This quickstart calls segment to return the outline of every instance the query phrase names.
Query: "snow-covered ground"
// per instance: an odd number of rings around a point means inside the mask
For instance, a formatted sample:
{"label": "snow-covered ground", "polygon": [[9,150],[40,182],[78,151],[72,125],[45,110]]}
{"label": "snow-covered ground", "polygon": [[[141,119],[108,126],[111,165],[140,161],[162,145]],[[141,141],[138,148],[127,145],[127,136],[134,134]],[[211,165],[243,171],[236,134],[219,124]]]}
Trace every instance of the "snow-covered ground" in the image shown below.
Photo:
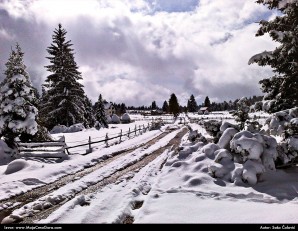
{"label": "snow-covered ground", "polygon": [[[145,149],[139,148],[113,161],[89,174],[13,211],[11,216],[6,217],[3,221],[8,223],[23,216],[32,216],[44,208],[48,208],[67,199],[68,201],[39,223],[122,223],[126,221],[137,223],[257,223],[294,224],[298,222],[297,214],[298,210],[298,167],[293,167],[289,169],[266,171],[261,175],[257,184],[252,185],[212,177],[208,168],[216,163],[214,152],[216,148],[215,144],[206,145],[200,141],[190,142],[185,135],[178,150],[167,149],[162,154],[147,165],[135,171],[123,176],[114,183],[108,184],[95,193],[75,196],[77,193],[119,170],[137,161],[149,153],[160,149],[182,129],[183,125],[180,125],[180,129],[174,130],[151,146]],[[176,125],[166,125],[160,130],[151,131],[125,141],[121,143],[107,148],[99,147],[87,156],[71,155],[68,160],[57,162],[46,161],[38,162],[32,159],[23,159],[12,162],[8,165],[4,161],[0,167],[0,199],[4,199],[54,181],[63,176],[76,172],[100,161],[112,153],[144,143],[161,134],[166,128],[178,126]],[[132,124],[125,125],[111,125],[110,129],[95,130],[91,129],[75,133],[55,134],[56,139],[64,135],[68,144],[92,137],[103,136],[107,133],[119,133],[120,129],[127,130]],[[188,124],[192,131],[196,130],[207,138],[212,138],[200,124]],[[8,203],[0,206],[0,212],[10,206]],[[187,119],[187,116],[182,115],[179,117]]]}
{"label": "snow-covered ground", "polygon": [[[278,170],[264,175],[262,181],[253,187],[245,184],[239,186],[219,179],[213,178],[207,173],[207,167],[213,161],[201,152],[200,145],[190,143],[184,139],[183,147],[184,153],[180,152],[180,156],[174,155],[174,151],[164,152],[161,156],[139,171],[126,176],[114,184],[109,185],[97,193],[84,196],[78,196],[65,204],[47,218],[39,223],[115,223],[122,222],[128,216],[133,217],[134,223],[254,223],[295,224],[298,220],[296,214],[298,210],[298,183],[297,179],[298,167],[290,170]],[[162,164],[166,160],[165,166]]]}
{"label": "snow-covered ground", "polygon": [[[4,164],[0,165],[0,200],[25,192],[29,190],[54,181],[65,175],[74,173],[83,169],[87,166],[93,165],[102,160],[104,157],[120,150],[131,148],[141,143],[144,143],[159,135],[167,127],[163,127],[162,131],[158,130],[146,132],[140,136],[127,140],[117,145],[106,148],[99,149],[85,156],[77,155],[70,155],[68,160],[59,163],[45,159],[33,159],[27,158],[13,161],[8,165]],[[93,129],[75,133],[64,133],[66,136],[66,141],[69,140],[87,137],[95,132]],[[16,168],[8,173],[7,169],[17,161]]]}

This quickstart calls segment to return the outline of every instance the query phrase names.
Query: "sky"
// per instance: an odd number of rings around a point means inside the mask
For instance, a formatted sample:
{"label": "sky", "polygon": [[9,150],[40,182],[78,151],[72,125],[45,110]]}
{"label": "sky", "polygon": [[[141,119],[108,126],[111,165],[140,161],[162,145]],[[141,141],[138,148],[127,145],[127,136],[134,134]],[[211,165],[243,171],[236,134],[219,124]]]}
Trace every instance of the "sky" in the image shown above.
{"label": "sky", "polygon": [[261,95],[259,80],[269,77],[272,73],[269,67],[260,67],[256,64],[248,65],[248,61],[250,57],[265,50],[272,50],[277,46],[268,36],[254,37],[259,26],[258,21],[275,17],[274,12],[269,11],[266,7],[249,0],[131,0],[0,0],[0,81],[4,78],[5,65],[12,47],[18,42],[25,53],[24,60],[34,86],[40,89],[48,74],[44,66],[49,64],[46,48],[51,45],[53,32],[60,22],[67,31],[67,39],[72,41],[76,61],[82,74],[85,92],[94,103],[100,94],[108,101],[136,106],[143,105],[149,106],[155,100],[160,107],[164,101],[169,99],[171,93],[175,93],[181,105],[185,105],[192,93],[200,105],[207,95],[213,101],[220,102],[245,96]]}

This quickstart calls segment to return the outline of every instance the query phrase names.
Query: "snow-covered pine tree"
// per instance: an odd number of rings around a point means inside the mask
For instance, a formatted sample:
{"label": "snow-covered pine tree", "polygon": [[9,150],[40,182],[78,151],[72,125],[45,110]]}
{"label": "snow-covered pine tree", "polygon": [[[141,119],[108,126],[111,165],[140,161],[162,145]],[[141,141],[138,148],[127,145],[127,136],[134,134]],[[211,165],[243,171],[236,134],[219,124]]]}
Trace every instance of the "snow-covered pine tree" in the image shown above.
{"label": "snow-covered pine tree", "polygon": [[0,93],[0,134],[5,140],[9,147],[15,147],[14,141],[16,137],[19,137],[21,141],[25,142],[32,138],[37,133],[38,129],[36,119],[38,111],[34,104],[37,101],[36,96],[36,89],[32,85],[30,78],[23,60],[24,53],[22,52],[21,48],[17,43],[15,50],[12,50],[7,63],[6,62],[5,78],[1,84]]}
{"label": "snow-covered pine tree", "polygon": [[237,109],[233,114],[234,117],[236,122],[239,122],[239,126],[241,130],[243,129],[245,125],[245,121],[249,119],[249,115],[248,115],[250,107],[249,106],[248,99],[246,97],[242,97],[237,103]]}
{"label": "snow-covered pine tree", "polygon": [[89,127],[89,128],[94,126],[96,121],[95,117],[95,113],[93,109],[93,106],[91,101],[87,96],[86,94],[85,97],[85,120],[84,125],[85,127]]}
{"label": "snow-covered pine tree", "polygon": [[270,78],[264,79],[260,81],[262,91],[266,94],[263,100],[263,109],[271,113],[298,106],[298,29],[297,31],[298,23],[298,5],[297,1],[283,0],[284,1],[274,0],[258,0],[257,3],[265,5],[270,9],[274,9],[279,10],[282,14],[269,21],[262,20],[260,23],[260,27],[256,35],[257,36],[262,36],[267,33],[272,39],[280,44],[275,50],[269,52],[265,51],[259,54],[255,55],[249,60],[249,64],[256,63],[261,66],[270,65],[276,74]]}
{"label": "snow-covered pine tree", "polygon": [[180,108],[179,105],[178,100],[175,94],[173,94],[175,93],[171,94],[169,101],[169,112],[173,114],[175,118],[176,117],[178,116],[180,112]]}
{"label": "snow-covered pine tree", "polygon": [[190,98],[187,103],[187,108],[188,112],[196,112],[198,108],[198,107],[197,103],[193,94],[190,96]]}
{"label": "snow-covered pine tree", "polygon": [[47,51],[50,55],[48,58],[51,64],[45,67],[51,73],[47,78],[44,85],[46,89],[45,93],[42,97],[47,99],[47,101],[43,100],[44,104],[40,111],[42,115],[45,119],[47,128],[50,129],[57,124],[68,126],[78,123],[84,123],[86,119],[85,116],[86,113],[85,108],[85,97],[83,87],[84,86],[77,81],[82,79],[81,73],[78,71],[78,67],[74,59],[74,53],[73,51],[71,41],[66,41],[66,30],[62,28],[62,24],[58,24],[58,29],[54,30],[53,40],[52,45],[48,47]]}
{"label": "snow-covered pine tree", "polygon": [[100,93],[98,100],[95,104],[94,108],[95,112],[95,119],[103,126],[107,128],[108,128],[108,123],[105,111],[104,103],[103,102],[102,96]]}

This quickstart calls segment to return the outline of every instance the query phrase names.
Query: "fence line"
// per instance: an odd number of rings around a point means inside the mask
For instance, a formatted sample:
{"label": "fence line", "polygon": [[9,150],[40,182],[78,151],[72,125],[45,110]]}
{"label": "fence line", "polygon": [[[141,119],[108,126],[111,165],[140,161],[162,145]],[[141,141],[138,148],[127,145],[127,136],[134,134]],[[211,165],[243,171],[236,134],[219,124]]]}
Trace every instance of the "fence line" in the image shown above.
{"label": "fence line", "polygon": [[123,133],[122,129],[121,129],[119,134],[115,136],[111,137],[110,138],[108,133],[106,133],[105,138],[101,139],[102,140],[92,141],[92,139],[90,135],[87,143],[85,143],[72,146],[66,146],[65,149],[68,155],[69,153],[70,155],[69,149],[72,149],[85,146],[88,146],[88,150],[87,148],[86,153],[87,154],[92,152],[92,144],[105,143],[106,147],[110,146],[109,145],[109,142],[110,140],[119,139],[119,143],[123,142],[122,138],[125,137],[131,138],[131,134],[134,134],[134,138],[138,134],[140,135],[149,130],[152,125],[154,123],[148,123],[146,127],[145,126],[144,124],[137,127],[137,125],[135,125],[134,129],[129,128],[129,130],[125,133]]}

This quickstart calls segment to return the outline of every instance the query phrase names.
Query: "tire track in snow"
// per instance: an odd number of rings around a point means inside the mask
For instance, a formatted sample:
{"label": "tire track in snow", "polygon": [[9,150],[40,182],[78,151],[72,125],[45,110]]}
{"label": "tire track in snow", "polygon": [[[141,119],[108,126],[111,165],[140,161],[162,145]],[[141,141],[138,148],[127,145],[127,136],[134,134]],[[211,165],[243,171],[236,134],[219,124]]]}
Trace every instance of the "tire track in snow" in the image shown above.
{"label": "tire track in snow", "polygon": [[[105,186],[109,184],[114,183],[122,176],[130,172],[141,168],[153,160],[167,149],[174,147],[178,147],[182,138],[186,133],[188,129],[184,128],[180,132],[176,131],[170,131],[167,133],[163,134],[149,142],[144,145],[149,150],[138,150],[138,148],[133,151],[126,152],[114,159],[108,159],[111,161],[101,163],[100,167],[84,175],[84,177],[73,182],[67,182],[69,183],[63,186],[67,188],[65,192],[54,189],[51,192],[57,195],[50,195],[46,192],[36,200],[24,206],[25,203],[17,207],[27,211],[25,217],[14,214],[9,216],[9,222],[32,223],[36,222],[38,220],[45,218],[63,204],[78,195],[93,193]],[[112,166],[112,169],[108,169],[102,168],[112,164],[118,161],[120,164],[122,159],[126,162],[118,167]],[[162,140],[174,134],[176,135],[165,144]],[[145,153],[139,158],[137,157],[133,158],[136,151]],[[155,144],[160,144],[160,147],[150,150],[150,147]],[[72,183],[75,188],[71,188]],[[157,141],[161,138],[161,142]],[[101,173],[97,173],[98,170]],[[27,212],[30,208],[30,212]],[[47,196],[43,195],[47,194]]]}

